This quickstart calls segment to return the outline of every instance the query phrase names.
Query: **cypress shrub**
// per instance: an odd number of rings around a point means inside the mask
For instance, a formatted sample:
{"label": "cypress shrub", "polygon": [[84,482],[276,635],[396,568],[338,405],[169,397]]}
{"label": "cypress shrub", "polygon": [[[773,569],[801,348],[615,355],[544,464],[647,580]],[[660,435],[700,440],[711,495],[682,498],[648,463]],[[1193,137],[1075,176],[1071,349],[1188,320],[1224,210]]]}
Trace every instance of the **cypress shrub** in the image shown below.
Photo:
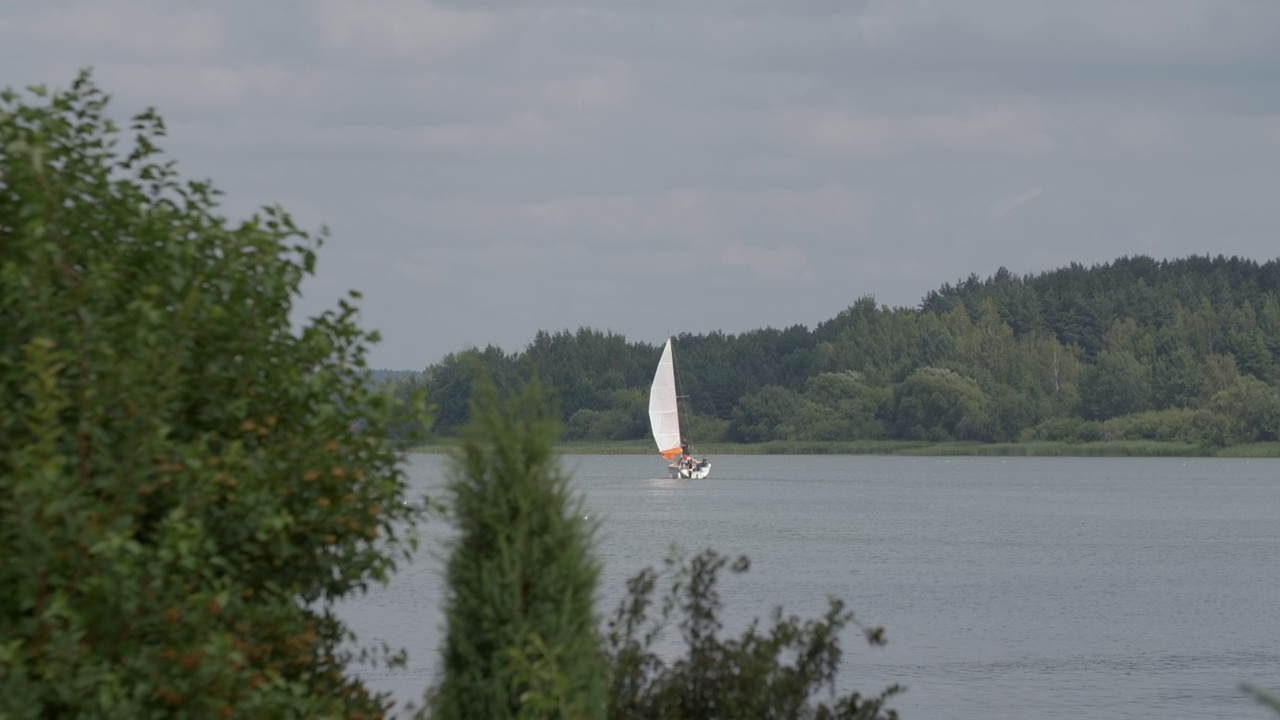
{"label": "cypress shrub", "polygon": [[427,699],[432,719],[445,720],[551,717],[604,718],[606,671],[593,601],[600,568],[591,548],[595,524],[584,516],[581,499],[573,491],[553,449],[560,430],[535,378],[518,392],[501,398],[485,374],[475,384],[464,440],[452,459],[447,495],[458,531],[447,566],[446,634],[441,661],[443,677]]}

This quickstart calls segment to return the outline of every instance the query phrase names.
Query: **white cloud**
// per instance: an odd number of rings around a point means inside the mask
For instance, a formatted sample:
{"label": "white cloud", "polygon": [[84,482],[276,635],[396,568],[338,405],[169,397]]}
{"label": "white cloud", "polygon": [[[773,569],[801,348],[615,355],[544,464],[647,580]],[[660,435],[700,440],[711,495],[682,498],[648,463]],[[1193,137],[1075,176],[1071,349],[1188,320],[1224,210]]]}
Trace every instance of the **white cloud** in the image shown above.
{"label": "white cloud", "polygon": [[325,47],[367,59],[440,58],[459,51],[473,48],[492,39],[499,30],[495,15],[478,11],[457,9],[428,0],[368,0],[359,3],[348,0],[320,0],[311,5],[321,40]]}
{"label": "white cloud", "polygon": [[1044,193],[1044,189],[1036,184],[1024,189],[1002,197],[990,205],[988,213],[990,219],[994,221],[1000,221],[1017,208],[1039,197]]}
{"label": "white cloud", "polygon": [[872,43],[892,42],[900,37],[899,32],[903,22],[901,11],[901,3],[876,3],[867,8],[856,20],[855,26],[865,41]]}
{"label": "white cloud", "polygon": [[735,191],[689,188],[637,195],[562,195],[539,201],[509,203],[471,200],[426,200],[404,197],[384,202],[384,211],[423,226],[495,237],[508,237],[514,234],[542,234],[552,237],[570,236],[600,244],[622,244],[640,238],[652,239],[654,247],[728,242],[755,236],[801,236],[838,242],[866,235],[877,201],[876,195],[863,190],[835,184],[804,191],[781,190]]}
{"label": "white cloud", "polygon": [[912,201],[909,216],[911,226],[918,230],[926,230],[934,225],[934,220],[933,215],[929,208],[918,201]]}
{"label": "white cloud", "polygon": [[[302,109],[307,106],[314,108],[325,88],[316,86],[314,77],[281,66],[198,63],[175,65],[136,63],[107,63],[97,70],[101,83],[130,100],[153,104],[160,102],[160,113],[167,117],[184,114],[199,116],[205,123],[218,116],[247,117],[253,110],[278,112],[283,109]],[[257,121],[262,122],[262,115],[257,115]]]}
{"label": "white cloud", "polygon": [[834,111],[826,109],[792,109],[781,112],[781,133],[800,137],[814,150],[870,159],[884,158],[913,152],[936,151],[986,153],[1016,157],[1034,157],[1052,153],[1059,143],[1050,131],[1051,117],[1047,111],[1034,106],[1001,104],[962,111],[894,116],[858,111]]}
{"label": "white cloud", "polygon": [[884,258],[870,257],[864,259],[860,259],[856,266],[856,271],[864,281],[887,278],[895,282],[912,281],[922,285],[932,282],[937,278],[950,278],[955,269],[945,261],[929,257],[895,258]]}
{"label": "white cloud", "polygon": [[461,278],[486,279],[497,273],[505,273],[573,267],[584,259],[584,250],[580,245],[561,241],[538,241],[520,238],[490,243],[466,243],[455,245],[428,244],[397,252],[359,249],[350,253],[354,262],[378,267],[390,274],[410,280],[439,281]]}
{"label": "white cloud", "polygon": [[[747,269],[757,277],[766,280],[812,279],[814,272],[807,248],[848,245],[866,237],[877,200],[871,193],[842,186],[827,186],[808,191],[726,191],[683,189],[646,195],[616,196],[560,196],[537,202],[509,203],[403,198],[383,204],[383,210],[418,226],[423,237],[434,238],[431,253],[438,262],[474,267],[538,261],[545,253],[533,250],[535,257],[514,251],[509,241],[528,248],[554,248],[554,255],[565,260],[575,247],[579,256],[634,266],[667,267],[678,273],[722,265]],[[447,238],[469,238],[464,244]]]}
{"label": "white cloud", "polygon": [[635,100],[636,71],[629,62],[606,60],[575,73],[560,77],[550,78],[541,88],[539,93],[544,100],[558,105],[575,107],[579,104],[593,112],[599,108],[614,108],[626,105]]}
{"label": "white cloud", "polygon": [[[1255,52],[1274,44],[1280,29],[1275,23],[1280,17],[1276,4],[1254,0],[1072,0],[1068,2],[1037,2],[1033,0],[984,0],[980,3],[958,4],[951,0],[899,0],[872,4],[858,21],[865,37],[880,45],[907,45],[921,61],[944,67],[1000,56],[1013,48],[1023,61],[1068,60],[1067,66],[1141,58],[1181,59],[1215,57],[1220,59]],[[1056,71],[1064,67],[1058,63],[1041,69]]]}
{"label": "white cloud", "polygon": [[1209,2],[1202,0],[1109,0],[1103,3],[1094,3],[1088,10],[1095,27],[1118,42],[1151,46],[1165,45],[1173,41],[1187,38],[1200,40],[1206,33],[1206,21],[1216,7],[1222,7],[1221,0]]}
{"label": "white cloud", "polygon": [[263,119],[256,122],[213,123],[196,121],[172,124],[173,134],[190,144],[207,148],[286,147],[321,149],[369,149],[411,152],[495,154],[514,153],[550,154],[571,140],[559,121],[548,119],[536,113],[522,113],[511,117],[475,122],[453,122],[395,127],[382,127],[363,125],[317,126],[304,119]]}
{"label": "white cloud", "polygon": [[91,50],[103,57],[120,57],[171,61],[176,58],[206,57],[225,48],[226,26],[224,15],[211,8],[148,0],[117,0],[113,2],[98,0],[83,0],[79,2],[41,4],[26,13],[16,13],[7,24],[12,28],[21,27],[22,33],[16,40],[25,44],[70,47],[76,52]]}
{"label": "white cloud", "polygon": [[1165,151],[1178,147],[1180,143],[1180,132],[1173,121],[1165,117],[1145,112],[1123,111],[1083,117],[1076,121],[1076,132],[1075,139],[1078,147],[1088,153],[1098,154],[1112,152],[1150,152]]}
{"label": "white cloud", "polygon": [[757,276],[763,279],[786,281],[805,281],[814,279],[814,271],[807,253],[792,243],[784,243],[771,247],[744,244],[733,240],[722,249],[720,257],[727,265],[747,268]]}
{"label": "white cloud", "polygon": [[1259,134],[1264,141],[1272,146],[1280,147],[1280,117],[1274,117],[1272,118],[1267,118],[1257,122],[1256,127]]}

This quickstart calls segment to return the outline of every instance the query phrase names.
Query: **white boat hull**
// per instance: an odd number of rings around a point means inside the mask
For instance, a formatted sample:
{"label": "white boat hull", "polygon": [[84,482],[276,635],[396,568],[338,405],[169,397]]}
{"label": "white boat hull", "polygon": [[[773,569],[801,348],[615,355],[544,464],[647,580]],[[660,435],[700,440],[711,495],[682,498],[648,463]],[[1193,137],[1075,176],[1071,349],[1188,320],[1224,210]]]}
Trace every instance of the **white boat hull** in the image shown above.
{"label": "white boat hull", "polygon": [[705,461],[691,468],[687,467],[682,467],[677,463],[668,464],[668,469],[672,478],[677,479],[703,479],[707,477],[711,470],[711,465],[710,461]]}

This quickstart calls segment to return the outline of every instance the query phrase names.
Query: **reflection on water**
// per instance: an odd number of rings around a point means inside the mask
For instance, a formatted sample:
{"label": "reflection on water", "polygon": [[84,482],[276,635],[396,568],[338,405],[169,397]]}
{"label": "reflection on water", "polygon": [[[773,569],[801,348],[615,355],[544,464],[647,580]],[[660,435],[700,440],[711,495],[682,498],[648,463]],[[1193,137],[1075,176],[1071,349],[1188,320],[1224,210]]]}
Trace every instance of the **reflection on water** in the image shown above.
{"label": "reflection on water", "polygon": [[651,491],[650,495],[657,496],[669,496],[680,491],[682,485],[691,481],[674,479],[670,477],[664,478],[652,478],[646,481]]}
{"label": "reflection on water", "polygon": [[[586,496],[586,512],[602,521],[598,542],[603,561],[600,613],[607,616],[622,597],[625,579],[647,566],[659,566],[672,542],[692,552],[707,547],[752,557],[752,572],[722,581],[730,632],[781,603],[788,612],[815,617],[832,594],[844,597],[863,622],[885,626],[890,643],[886,648],[868,649],[853,632],[847,635],[842,685],[870,692],[897,681],[909,687],[893,704],[907,718],[1136,717],[1273,718],[1236,689],[1241,681],[1280,689],[1280,575],[1274,570],[1280,553],[1280,486],[1276,461],[1048,458],[1044,459],[722,456],[708,480],[688,481],[661,476],[662,460],[643,456],[572,456],[565,461]],[[442,571],[448,529],[439,521],[425,530],[422,553],[390,585],[340,608],[363,638],[409,648],[407,670],[362,672],[375,688],[393,691],[400,700],[418,700],[430,679],[441,629]],[[434,456],[411,458],[416,486],[431,493],[441,483],[442,460]]]}

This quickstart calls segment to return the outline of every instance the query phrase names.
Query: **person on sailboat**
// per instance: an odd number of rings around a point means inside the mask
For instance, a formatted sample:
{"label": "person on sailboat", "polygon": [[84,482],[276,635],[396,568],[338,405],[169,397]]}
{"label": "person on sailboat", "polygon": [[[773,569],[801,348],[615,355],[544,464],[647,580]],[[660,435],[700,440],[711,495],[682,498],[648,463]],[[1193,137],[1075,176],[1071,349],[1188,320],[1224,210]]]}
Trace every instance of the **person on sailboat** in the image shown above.
{"label": "person on sailboat", "polygon": [[684,438],[681,443],[681,447],[682,455],[686,459],[690,457],[690,445],[688,439]]}

